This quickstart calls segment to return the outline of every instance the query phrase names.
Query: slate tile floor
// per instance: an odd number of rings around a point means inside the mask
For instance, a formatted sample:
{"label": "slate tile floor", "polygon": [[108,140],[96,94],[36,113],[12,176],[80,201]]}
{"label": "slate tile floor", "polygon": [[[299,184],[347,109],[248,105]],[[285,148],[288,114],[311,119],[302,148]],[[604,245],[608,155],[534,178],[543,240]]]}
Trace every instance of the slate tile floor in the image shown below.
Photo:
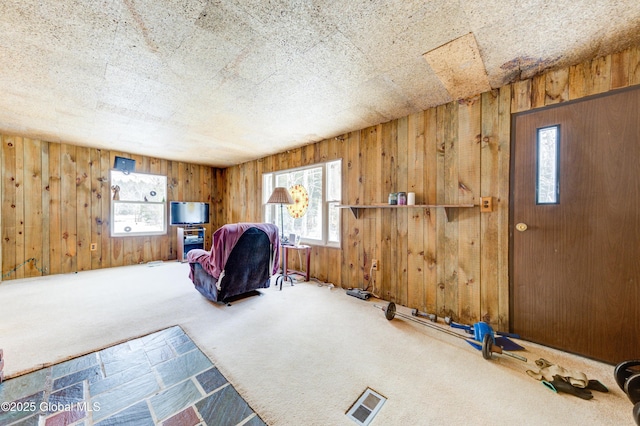
{"label": "slate tile floor", "polygon": [[129,425],[198,426],[239,425],[256,426],[265,424],[178,325],[161,331],[5,381],[0,386],[0,426],[18,425],[23,426],[39,425],[52,426]]}

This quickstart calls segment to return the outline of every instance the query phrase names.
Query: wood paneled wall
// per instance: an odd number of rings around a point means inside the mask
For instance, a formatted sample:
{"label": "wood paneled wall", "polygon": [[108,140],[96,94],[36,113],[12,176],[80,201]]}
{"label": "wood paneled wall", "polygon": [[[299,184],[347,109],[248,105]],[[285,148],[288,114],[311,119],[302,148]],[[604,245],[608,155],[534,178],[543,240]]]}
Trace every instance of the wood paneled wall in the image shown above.
{"label": "wood paneled wall", "polygon": [[[348,209],[342,211],[342,249],[313,247],[311,276],[344,287],[367,287],[383,298],[410,307],[449,316],[468,324],[484,319],[501,331],[509,328],[509,179],[511,132],[511,114],[584,97],[640,83],[640,49],[633,48],[570,67],[555,70],[465,100],[454,102],[328,140],[226,169],[225,216],[227,222],[260,221],[262,216],[261,195],[262,173],[296,167],[339,158],[343,161],[343,204],[385,203],[389,192],[411,191],[416,193],[417,203],[472,203],[478,205],[480,197],[494,196],[494,211],[481,214],[479,207],[455,210],[446,221],[443,210],[435,209],[365,209],[356,220]],[[379,259],[380,271],[371,271],[371,261]]]}
{"label": "wood paneled wall", "polygon": [[[158,260],[177,259],[176,230],[169,225],[167,235],[142,237],[110,237],[110,192],[109,174],[116,155],[136,159],[136,172],[167,175],[168,200],[212,202],[211,222],[207,227],[207,248],[211,243],[211,230],[224,223],[220,204],[224,171],[205,166],[133,155],[118,152],[44,141],[11,135],[0,135],[2,146],[0,153],[2,174],[1,191],[2,280],[72,272],[135,264]],[[91,243],[96,243],[96,250],[91,250]]]}
{"label": "wood paneled wall", "polygon": [[[166,236],[118,238],[109,237],[109,171],[116,155],[137,159],[137,171],[168,174],[169,200],[212,201],[212,223],[208,226],[206,245],[210,246],[211,231],[225,223],[262,220],[262,173],[286,169],[341,158],[343,166],[343,204],[385,203],[389,192],[415,191],[418,203],[479,203],[479,197],[494,196],[495,211],[481,214],[478,207],[455,210],[446,221],[443,211],[435,209],[365,210],[357,220],[348,209],[342,210],[342,249],[313,247],[311,275],[343,287],[366,287],[387,300],[470,323],[483,319],[501,331],[509,328],[509,182],[511,114],[579,98],[640,83],[640,48],[633,48],[570,67],[555,70],[464,100],[450,103],[392,121],[222,170],[202,166],[2,134],[0,194],[3,280],[47,274],[62,273],[176,258],[176,235],[172,228]],[[380,271],[371,271],[371,259],[379,259]],[[93,241],[99,246],[95,252],[89,249]]]}

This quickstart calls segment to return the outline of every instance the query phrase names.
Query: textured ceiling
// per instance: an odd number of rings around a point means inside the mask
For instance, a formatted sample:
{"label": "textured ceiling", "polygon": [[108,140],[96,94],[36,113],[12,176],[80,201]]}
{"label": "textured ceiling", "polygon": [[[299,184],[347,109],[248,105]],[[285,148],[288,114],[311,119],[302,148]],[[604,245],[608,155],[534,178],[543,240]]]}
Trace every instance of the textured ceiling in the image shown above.
{"label": "textured ceiling", "polygon": [[420,0],[306,0],[1,0],[0,5],[0,130],[38,138],[222,167],[251,160],[383,122],[537,74],[547,68],[569,65],[623,49],[640,41],[640,2],[636,0]]}

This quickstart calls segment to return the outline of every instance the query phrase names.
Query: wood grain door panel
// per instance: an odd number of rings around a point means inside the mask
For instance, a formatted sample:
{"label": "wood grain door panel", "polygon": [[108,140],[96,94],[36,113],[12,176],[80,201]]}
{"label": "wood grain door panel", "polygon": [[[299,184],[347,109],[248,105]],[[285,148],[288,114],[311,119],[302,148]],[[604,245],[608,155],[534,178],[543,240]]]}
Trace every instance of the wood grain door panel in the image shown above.
{"label": "wood grain door panel", "polygon": [[[635,89],[519,115],[514,118],[514,134],[512,180],[512,229],[519,222],[528,224],[526,232],[512,231],[512,295],[511,306],[512,330],[526,339],[611,363],[640,357],[640,124],[640,90]],[[536,140],[537,128],[560,124],[560,181],[559,205],[536,205]]]}

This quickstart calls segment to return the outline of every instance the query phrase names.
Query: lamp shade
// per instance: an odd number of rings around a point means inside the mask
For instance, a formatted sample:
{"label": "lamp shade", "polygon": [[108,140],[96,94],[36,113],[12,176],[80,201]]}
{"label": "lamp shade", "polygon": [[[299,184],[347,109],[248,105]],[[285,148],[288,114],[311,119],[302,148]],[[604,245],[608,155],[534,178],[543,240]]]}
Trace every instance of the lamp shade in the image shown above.
{"label": "lamp shade", "polygon": [[276,187],[270,197],[266,204],[285,204],[289,205],[294,203],[292,197],[287,189],[283,187]]}

